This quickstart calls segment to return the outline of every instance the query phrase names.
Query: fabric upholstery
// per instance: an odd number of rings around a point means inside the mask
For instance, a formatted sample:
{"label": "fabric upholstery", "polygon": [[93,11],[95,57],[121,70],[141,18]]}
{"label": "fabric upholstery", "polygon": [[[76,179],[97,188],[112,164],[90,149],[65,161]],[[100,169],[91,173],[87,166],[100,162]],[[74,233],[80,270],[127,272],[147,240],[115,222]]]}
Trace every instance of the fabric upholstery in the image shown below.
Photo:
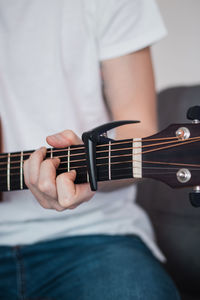
{"label": "fabric upholstery", "polygon": [[[175,190],[160,182],[151,180],[146,180],[138,184],[138,192],[137,201],[148,213],[154,226],[158,243],[163,252],[167,258],[166,268],[175,281],[182,295],[182,299],[187,300],[195,300],[200,299],[200,287],[199,283],[200,273],[200,208],[195,208],[190,205],[188,194],[191,189],[183,189]],[[200,84],[199,86],[183,87],[176,87],[167,89],[161,92],[158,96],[158,104],[159,130],[163,129],[173,123],[189,122],[186,118],[186,114],[189,107],[196,105],[200,105]]]}

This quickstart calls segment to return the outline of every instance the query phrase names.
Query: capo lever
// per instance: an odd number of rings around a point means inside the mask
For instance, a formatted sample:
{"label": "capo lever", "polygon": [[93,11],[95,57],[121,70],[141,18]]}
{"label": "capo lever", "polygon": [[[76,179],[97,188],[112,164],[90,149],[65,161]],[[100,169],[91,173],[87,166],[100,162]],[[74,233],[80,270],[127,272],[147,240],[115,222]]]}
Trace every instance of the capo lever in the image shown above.
{"label": "capo lever", "polygon": [[96,191],[97,189],[97,179],[96,158],[96,145],[112,141],[112,139],[106,137],[105,134],[110,130],[117,127],[128,124],[138,123],[141,121],[123,120],[121,121],[115,121],[108,123],[102,125],[97,127],[90,131],[84,132],[82,135],[82,139],[85,146],[86,152],[86,160],[88,171],[90,186],[92,191]]}

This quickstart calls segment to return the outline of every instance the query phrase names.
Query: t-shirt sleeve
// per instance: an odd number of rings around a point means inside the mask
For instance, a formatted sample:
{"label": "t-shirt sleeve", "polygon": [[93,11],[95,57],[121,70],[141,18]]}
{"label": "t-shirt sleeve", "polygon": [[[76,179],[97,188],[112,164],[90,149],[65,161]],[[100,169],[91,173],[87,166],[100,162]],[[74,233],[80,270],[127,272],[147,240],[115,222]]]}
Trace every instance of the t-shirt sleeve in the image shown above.
{"label": "t-shirt sleeve", "polygon": [[98,0],[96,8],[96,35],[99,53],[99,59],[100,61],[124,55],[131,53],[151,45],[166,35],[166,30],[158,8],[154,0]]}

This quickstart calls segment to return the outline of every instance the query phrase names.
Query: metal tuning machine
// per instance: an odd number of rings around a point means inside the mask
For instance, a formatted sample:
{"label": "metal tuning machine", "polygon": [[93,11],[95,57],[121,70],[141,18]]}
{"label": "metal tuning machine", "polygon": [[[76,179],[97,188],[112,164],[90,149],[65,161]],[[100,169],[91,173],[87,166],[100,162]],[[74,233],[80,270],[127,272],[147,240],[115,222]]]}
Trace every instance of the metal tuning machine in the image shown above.
{"label": "metal tuning machine", "polygon": [[101,125],[101,126],[97,127],[90,131],[84,132],[82,135],[82,139],[85,146],[86,154],[86,160],[89,178],[89,181],[92,192],[97,190],[97,178],[96,157],[96,146],[103,143],[108,142],[113,140],[106,137],[107,131],[123,125],[138,123],[141,121],[124,120],[122,121],[115,121]]}
{"label": "metal tuning machine", "polygon": [[[194,106],[190,108],[189,109],[187,113],[187,118],[190,120],[192,120],[192,123],[196,124],[200,123],[200,106]],[[192,205],[192,206],[196,207],[200,207],[200,186],[196,186],[193,188],[193,192],[190,192],[189,195],[189,199]]]}

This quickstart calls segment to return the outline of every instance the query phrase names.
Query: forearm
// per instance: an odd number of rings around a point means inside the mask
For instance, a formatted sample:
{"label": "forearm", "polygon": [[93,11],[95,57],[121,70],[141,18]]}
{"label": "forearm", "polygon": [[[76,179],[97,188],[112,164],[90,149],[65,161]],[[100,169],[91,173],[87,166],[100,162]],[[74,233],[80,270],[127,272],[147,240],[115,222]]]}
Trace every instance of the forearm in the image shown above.
{"label": "forearm", "polygon": [[157,131],[157,115],[155,90],[153,70],[151,61],[150,50],[147,48],[138,52],[114,59],[109,60],[102,63],[102,69],[104,84],[104,92],[109,109],[114,120],[128,119],[133,120],[140,120],[142,123],[119,127],[116,132],[116,138],[118,139],[149,136]]}
{"label": "forearm", "polygon": [[[102,69],[104,84],[104,92],[109,109],[112,116],[113,120],[120,120],[124,119],[129,120],[140,120],[142,123],[137,124],[122,126],[116,130],[116,139],[136,138],[135,137],[141,138],[152,135],[157,131],[157,120],[156,97],[155,92],[153,71],[150,54],[150,50],[147,48],[140,51],[121,57],[105,61],[102,64]],[[129,185],[136,181],[136,179],[129,180],[115,181],[102,183],[99,185],[101,191],[106,191],[111,190]]]}

